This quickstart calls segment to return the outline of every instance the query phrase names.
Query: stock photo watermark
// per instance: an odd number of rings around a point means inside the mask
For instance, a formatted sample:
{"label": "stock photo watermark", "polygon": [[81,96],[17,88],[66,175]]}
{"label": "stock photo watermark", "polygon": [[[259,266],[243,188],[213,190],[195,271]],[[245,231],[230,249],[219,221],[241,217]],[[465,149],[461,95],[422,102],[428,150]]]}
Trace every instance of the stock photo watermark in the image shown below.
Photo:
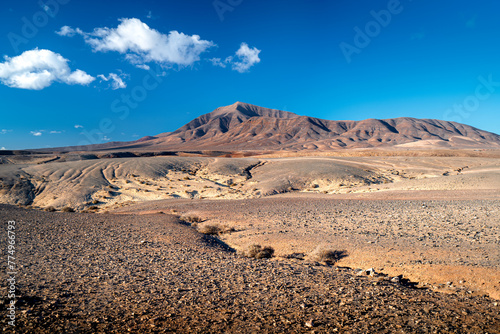
{"label": "stock photo watermark", "polygon": [[36,37],[40,29],[44,27],[49,23],[50,19],[54,19],[59,12],[61,5],[65,5],[71,1],[69,0],[46,0],[48,1],[39,0],[38,4],[42,9],[36,12],[29,18],[25,16],[21,17],[22,25],[20,31],[20,33],[10,32],[6,35],[15,53],[19,53],[19,46],[22,44],[26,44],[32,39]]}
{"label": "stock photo watermark", "polygon": [[[143,77],[141,84],[134,87],[127,93],[122,93],[120,97],[112,101],[110,108],[112,113],[117,114],[118,119],[122,121],[126,119],[130,115],[130,111],[137,108],[147,97],[149,92],[155,90],[163,81],[164,70],[159,64],[155,70],[150,69],[147,74]],[[80,142],[78,146],[83,146],[101,143],[103,136],[110,134],[116,129],[115,122],[110,118],[102,118],[99,123],[98,128],[89,131],[85,130],[81,132],[87,139]]]}
{"label": "stock photo watermark", "polygon": [[[352,43],[342,42],[338,45],[347,63],[352,63],[352,56],[355,54],[360,54],[362,50],[369,46],[373,39],[377,37],[382,31],[382,29],[387,27],[392,21],[393,17],[402,13],[404,8],[400,0],[389,0],[385,9],[377,11],[373,10],[370,11],[371,20],[366,23],[362,28],[356,25],[353,29],[355,33]],[[413,0],[406,0],[410,2]]]}
{"label": "stock photo watermark", "polygon": [[16,226],[16,221],[8,221],[7,230],[7,277],[7,316],[8,320],[7,321],[10,326],[15,326],[16,316],[16,277],[17,273],[16,264],[16,236],[15,232]]}
{"label": "stock photo watermark", "polygon": [[461,122],[470,117],[472,113],[476,112],[480,108],[481,102],[483,102],[490,98],[497,90],[500,86],[500,81],[496,83],[493,79],[493,75],[489,74],[487,78],[481,75],[477,79],[479,83],[476,87],[473,94],[466,96],[462,102],[455,104],[444,112],[443,119],[452,121]]}
{"label": "stock photo watermark", "polygon": [[214,0],[212,4],[221,22],[224,21],[224,14],[227,12],[231,12],[244,1],[242,0]]}

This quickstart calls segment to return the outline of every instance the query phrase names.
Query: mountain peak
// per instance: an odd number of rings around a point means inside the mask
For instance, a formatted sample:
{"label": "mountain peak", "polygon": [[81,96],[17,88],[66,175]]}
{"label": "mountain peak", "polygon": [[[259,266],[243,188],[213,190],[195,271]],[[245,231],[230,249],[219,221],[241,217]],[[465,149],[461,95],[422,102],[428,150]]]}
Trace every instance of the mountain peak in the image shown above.
{"label": "mountain peak", "polygon": [[224,116],[230,114],[235,114],[239,116],[247,119],[253,117],[260,117],[283,118],[288,119],[292,118],[299,117],[299,116],[293,113],[276,109],[272,109],[263,107],[239,101],[227,106],[217,108],[212,112],[205,115],[209,115],[213,117],[217,117]]}

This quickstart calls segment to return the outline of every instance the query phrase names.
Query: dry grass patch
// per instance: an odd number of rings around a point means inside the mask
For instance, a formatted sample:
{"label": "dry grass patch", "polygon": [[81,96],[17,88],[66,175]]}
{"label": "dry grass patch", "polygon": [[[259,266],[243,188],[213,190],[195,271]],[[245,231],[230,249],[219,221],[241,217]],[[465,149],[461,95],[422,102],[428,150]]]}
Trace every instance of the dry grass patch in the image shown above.
{"label": "dry grass patch", "polygon": [[[193,223],[198,223],[202,222],[202,218],[197,215],[193,214],[184,214],[186,215],[182,215],[179,219],[186,222]],[[174,213],[177,211],[173,210],[171,211]]]}
{"label": "dry grass patch", "polygon": [[271,258],[274,254],[274,250],[272,247],[266,246],[263,247],[257,244],[253,244],[248,247],[248,249],[242,254],[248,257],[259,259],[266,258]]}
{"label": "dry grass patch", "polygon": [[319,246],[311,252],[308,256],[310,260],[327,263],[328,264],[333,264],[337,262],[341,259],[347,256],[347,251],[343,250],[336,250],[326,249],[320,246]]}
{"label": "dry grass patch", "polygon": [[217,225],[204,225],[200,227],[199,227],[198,231],[203,234],[212,235],[217,235],[222,232],[222,229]]}

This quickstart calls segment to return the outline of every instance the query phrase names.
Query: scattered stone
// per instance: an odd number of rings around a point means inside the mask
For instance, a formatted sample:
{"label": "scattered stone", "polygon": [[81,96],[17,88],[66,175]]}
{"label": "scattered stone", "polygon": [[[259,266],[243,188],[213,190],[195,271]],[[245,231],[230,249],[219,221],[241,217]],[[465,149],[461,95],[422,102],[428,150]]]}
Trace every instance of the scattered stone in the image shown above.
{"label": "scattered stone", "polygon": [[306,328],[307,327],[311,327],[310,328],[315,326],[315,323],[313,319],[310,320],[305,323]]}
{"label": "scattered stone", "polygon": [[401,283],[403,276],[404,275],[397,275],[399,276],[392,277],[390,281],[394,283]]}

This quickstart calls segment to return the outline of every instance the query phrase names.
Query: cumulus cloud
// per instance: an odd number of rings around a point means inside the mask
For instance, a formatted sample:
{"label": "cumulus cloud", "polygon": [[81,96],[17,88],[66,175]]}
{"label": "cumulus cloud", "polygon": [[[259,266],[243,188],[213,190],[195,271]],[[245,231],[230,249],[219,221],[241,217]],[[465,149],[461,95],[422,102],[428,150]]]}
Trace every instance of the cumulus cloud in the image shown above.
{"label": "cumulus cloud", "polygon": [[34,136],[42,136],[42,134],[43,130],[39,130],[41,131],[30,131],[30,133]]}
{"label": "cumulus cloud", "polygon": [[175,31],[171,31],[167,34],[163,34],[156,30],[151,28],[140,20],[136,18],[120,19],[120,24],[115,28],[97,28],[92,32],[88,33],[82,32],[79,28],[74,29],[67,26],[62,27],[57,33],[63,36],[72,36],[76,34],[82,35],[86,43],[91,46],[94,52],[103,52],[114,51],[125,55],[126,59],[133,64],[144,67],[145,63],[154,62],[168,66],[173,65],[188,66],[200,60],[200,54],[204,52],[211,47],[216,46],[213,42],[201,39],[199,35],[187,35],[181,32]]}
{"label": "cumulus cloud", "polygon": [[254,47],[250,48],[246,43],[242,43],[236,53],[237,61],[233,62],[232,69],[237,71],[241,73],[248,71],[250,67],[251,67],[255,64],[260,62],[259,54],[261,51]]}
{"label": "cumulus cloud", "polygon": [[250,48],[247,43],[241,43],[240,48],[236,52],[234,56],[229,56],[223,60],[220,58],[213,58],[208,60],[215,66],[218,66],[224,68],[228,65],[231,65],[232,69],[241,73],[246,72],[255,64],[260,62],[259,53],[262,51],[254,47]]}
{"label": "cumulus cloud", "polygon": [[0,150],[6,150],[6,148],[5,147],[1,147]]}
{"label": "cumulus cloud", "polygon": [[50,86],[54,81],[72,84],[87,85],[96,79],[81,70],[71,71],[67,60],[59,54],[45,49],[34,49],[24,52],[18,56],[12,58],[4,56],[5,62],[0,63],[0,82],[7,86],[16,88],[36,90],[40,90]]}
{"label": "cumulus cloud", "polygon": [[111,81],[110,85],[113,90],[124,88],[126,88],[127,87],[125,83],[120,76],[114,73],[109,73],[108,77],[107,77],[103,75],[102,74],[97,76],[98,77],[103,81]]}
{"label": "cumulus cloud", "polygon": [[74,125],[74,127],[75,129],[82,128],[84,127],[81,125]]}
{"label": "cumulus cloud", "polygon": [[73,37],[74,35],[79,34],[83,34],[83,31],[78,28],[76,29],[74,29],[68,26],[62,26],[59,31],[55,31],[55,33],[61,36]]}

